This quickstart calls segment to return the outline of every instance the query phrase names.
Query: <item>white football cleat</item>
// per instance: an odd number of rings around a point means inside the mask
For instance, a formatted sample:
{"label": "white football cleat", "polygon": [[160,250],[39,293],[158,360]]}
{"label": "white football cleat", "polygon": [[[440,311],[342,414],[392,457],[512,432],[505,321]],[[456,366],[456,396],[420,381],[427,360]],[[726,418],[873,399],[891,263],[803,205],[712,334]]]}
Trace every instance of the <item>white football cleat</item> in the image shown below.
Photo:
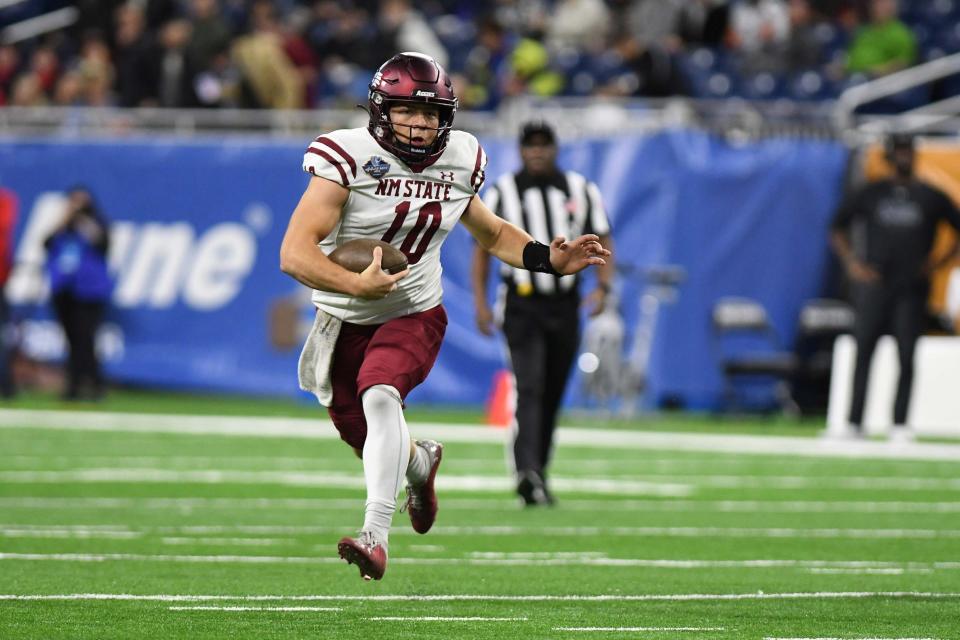
{"label": "white football cleat", "polygon": [[913,443],[916,438],[914,430],[908,426],[902,425],[894,425],[889,432],[889,442],[894,445],[901,445]]}
{"label": "white football cleat", "polygon": [[838,442],[853,441],[861,441],[866,439],[865,433],[860,427],[851,423],[847,423],[839,427],[829,427],[823,431],[822,436],[824,439]]}

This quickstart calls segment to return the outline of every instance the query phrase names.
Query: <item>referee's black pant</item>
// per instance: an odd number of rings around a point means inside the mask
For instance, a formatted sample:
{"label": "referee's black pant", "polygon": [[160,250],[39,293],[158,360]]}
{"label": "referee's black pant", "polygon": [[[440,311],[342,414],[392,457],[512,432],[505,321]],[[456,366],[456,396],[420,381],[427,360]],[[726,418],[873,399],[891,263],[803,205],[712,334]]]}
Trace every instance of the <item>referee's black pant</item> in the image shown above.
{"label": "referee's black pant", "polygon": [[878,339],[889,329],[896,340],[898,347],[900,371],[894,408],[894,425],[904,425],[907,418],[914,374],[914,355],[916,343],[922,332],[926,315],[928,286],[925,282],[895,286],[881,283],[859,284],[852,294],[857,317],[854,330],[857,350],[850,418],[850,423],[860,426],[862,422],[871,361]]}
{"label": "referee's black pant", "polygon": [[558,413],[572,364],[579,346],[579,296],[575,293],[547,296],[536,295],[522,296],[509,292],[506,303],[503,328],[510,352],[510,357],[517,387],[516,418],[518,428],[514,445],[515,466],[518,472],[535,471],[543,478],[551,455],[553,434]]}

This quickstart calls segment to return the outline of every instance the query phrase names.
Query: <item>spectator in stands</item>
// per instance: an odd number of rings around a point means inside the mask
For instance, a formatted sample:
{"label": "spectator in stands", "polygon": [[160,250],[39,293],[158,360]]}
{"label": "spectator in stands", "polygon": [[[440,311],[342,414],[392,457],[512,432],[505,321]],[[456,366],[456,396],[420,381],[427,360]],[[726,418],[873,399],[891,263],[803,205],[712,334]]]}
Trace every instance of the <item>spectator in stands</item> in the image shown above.
{"label": "spectator in stands", "polygon": [[156,106],[157,101],[158,73],[158,48],[151,35],[146,30],[144,12],[136,5],[128,2],[117,10],[114,37],[115,47],[116,87],[117,101],[120,107]]}
{"label": "spectator in stands", "polygon": [[188,55],[195,68],[199,70],[206,70],[212,67],[214,58],[226,49],[232,36],[229,26],[222,16],[217,0],[191,0],[191,18],[192,26],[188,48]]}
{"label": "spectator in stands", "polygon": [[655,47],[672,53],[678,51],[682,44],[678,35],[678,29],[684,4],[683,0],[638,0],[626,13],[626,33],[636,41],[633,45],[638,54]]}
{"label": "spectator in stands", "polygon": [[789,0],[789,12],[790,22],[789,35],[784,47],[782,57],[782,69],[789,71],[796,71],[815,67],[823,61],[823,49],[821,41],[816,32],[818,24],[817,18],[809,0]]}
{"label": "spectator in stands", "polygon": [[425,19],[422,14],[415,10],[409,0],[382,0],[380,4],[380,15],[379,24],[381,31],[395,42],[395,51],[416,51],[430,56],[441,66],[445,68],[449,66],[449,56],[446,49]]}
{"label": "spectator in stands", "polygon": [[852,295],[856,313],[855,335],[857,351],[847,437],[860,438],[870,365],[877,341],[890,329],[898,344],[900,372],[894,409],[894,428],[890,438],[899,441],[910,441],[914,436],[906,425],[913,382],[915,345],[925,325],[930,275],[957,254],[956,244],[943,260],[935,260],[931,252],[939,223],[947,223],[960,232],[960,214],[948,195],[914,177],[914,139],[907,134],[897,134],[887,140],[886,157],[894,170],[893,178],[865,185],[849,195],[840,206],[832,226],[831,244],[844,265],[852,285]]}
{"label": "spectator in stands", "polygon": [[592,53],[599,53],[604,49],[611,26],[611,13],[602,0],[559,0],[556,4],[547,25],[547,44],[553,50],[571,48]]}
{"label": "spectator in stands", "polygon": [[90,193],[86,188],[78,187],[71,190],[68,195],[66,214],[62,222],[43,243],[47,252],[46,269],[49,278],[54,310],[63,329],[68,347],[67,381],[63,396],[65,400],[101,399],[105,391],[105,384],[95,347],[95,337],[103,318],[113,285],[107,270],[107,255],[109,244],[109,230]]}
{"label": "spectator in stands", "polygon": [[847,59],[847,71],[851,73],[864,73],[875,76],[885,75],[904,68],[914,63],[917,57],[917,44],[915,35],[898,17],[898,0],[873,0],[870,6],[870,21],[858,30],[849,49]]}
{"label": "spectator in stands", "polygon": [[18,49],[12,45],[5,45],[0,48],[0,104],[4,104],[8,102],[12,95],[14,82],[20,67],[20,54]]}
{"label": "spectator in stands", "polygon": [[709,47],[718,47],[722,45],[727,32],[729,20],[729,8],[727,0],[693,0],[684,4],[679,15],[677,33],[684,44],[691,45],[701,45]]}
{"label": "spectator in stands", "polygon": [[463,107],[471,109],[496,109],[502,96],[503,85],[509,71],[509,57],[512,47],[511,39],[503,27],[494,16],[488,16],[479,21],[477,36],[477,44],[468,53],[462,74],[454,74],[454,83],[460,82],[462,89],[456,91]]}
{"label": "spectator in stands", "polygon": [[304,95],[301,77],[284,49],[273,3],[266,0],[259,0],[252,5],[250,21],[252,26],[250,33],[238,39],[233,46],[233,57],[252,91],[257,107],[295,109],[304,107]]}
{"label": "spectator in stands", "polygon": [[9,105],[19,107],[34,107],[45,106],[48,102],[38,78],[35,74],[29,73],[19,75],[14,83],[12,96]]}
{"label": "spectator in stands", "polygon": [[103,38],[96,34],[90,34],[86,38],[81,51],[81,57],[77,69],[83,78],[84,92],[84,103],[89,106],[107,106],[113,102],[113,83],[115,76],[114,66],[111,61],[109,50]]}
{"label": "spectator in stands", "polygon": [[308,10],[299,8],[288,12],[280,26],[280,33],[283,40],[283,47],[285,52],[297,71],[303,88],[303,104],[309,108],[316,106],[316,89],[318,73],[318,63],[317,58],[307,39],[306,34],[310,18]]}
{"label": "spectator in stands", "polygon": [[727,42],[728,47],[736,53],[740,69],[747,74],[770,70],[775,67],[779,52],[785,46],[789,33],[790,22],[787,6],[784,0],[742,0],[732,6]]}
{"label": "spectator in stands", "polygon": [[513,0],[496,0],[496,6],[494,10],[494,14],[498,22],[508,31],[522,37],[532,34],[545,32],[548,23],[549,13],[549,5],[543,0],[527,0],[520,2]]}
{"label": "spectator in stands", "polygon": [[72,106],[82,106],[85,104],[83,76],[77,71],[70,70],[63,74],[60,78],[54,92],[54,105],[65,107]]}
{"label": "spectator in stands", "polygon": [[59,76],[59,61],[55,51],[49,46],[41,46],[33,51],[31,58],[31,66],[30,71],[36,78],[40,86],[41,91],[47,96],[51,96]]}
{"label": "spectator in stands", "polygon": [[506,84],[506,94],[513,96],[525,93],[540,97],[548,97],[556,95],[562,91],[564,84],[564,80],[562,76],[550,68],[550,59],[548,51],[535,33],[530,37],[524,38],[519,41],[510,56],[510,76]]}
{"label": "spectator in stands", "polygon": [[622,69],[600,88],[598,94],[621,96],[639,95],[649,97],[665,97],[688,94],[688,90],[683,75],[675,62],[675,58],[667,48],[659,46],[643,47],[638,39],[628,34],[623,34],[615,42],[613,48],[622,62]]}
{"label": "spectator in stands", "polygon": [[193,86],[195,71],[192,61],[187,52],[190,39],[191,24],[182,18],[168,21],[160,30],[158,84],[156,91],[159,106],[175,108],[194,107],[196,103]]}
{"label": "spectator in stands", "polygon": [[247,103],[243,97],[244,87],[242,75],[240,71],[234,63],[230,54],[229,45],[225,45],[224,48],[214,54],[206,68],[199,71],[194,78],[193,91],[199,106],[210,108],[235,108]]}

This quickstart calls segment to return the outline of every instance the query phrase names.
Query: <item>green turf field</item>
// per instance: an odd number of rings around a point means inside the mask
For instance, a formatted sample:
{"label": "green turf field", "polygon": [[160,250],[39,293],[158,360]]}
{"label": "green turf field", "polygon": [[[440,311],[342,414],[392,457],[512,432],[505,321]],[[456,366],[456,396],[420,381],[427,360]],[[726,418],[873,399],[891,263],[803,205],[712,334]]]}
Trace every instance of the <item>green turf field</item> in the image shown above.
{"label": "green turf field", "polygon": [[261,436],[176,432],[178,425],[229,424],[229,418],[168,419],[119,416],[112,431],[82,428],[76,414],[65,412],[38,428],[25,413],[22,426],[0,427],[0,638],[709,638],[960,638],[960,455],[951,454],[957,445],[927,445],[948,452],[936,460],[794,456],[788,443],[779,455],[647,447],[621,430],[598,434],[607,445],[560,447],[553,470],[560,506],[547,510],[521,510],[513,500],[496,432],[479,427],[447,426],[447,433],[465,433],[448,441],[439,482],[441,509],[437,527],[424,537],[411,532],[406,514],[396,515],[387,574],[382,582],[366,583],[336,556],[336,541],[361,524],[363,496],[360,464],[340,442],[308,433],[271,432],[271,421],[264,421]]}

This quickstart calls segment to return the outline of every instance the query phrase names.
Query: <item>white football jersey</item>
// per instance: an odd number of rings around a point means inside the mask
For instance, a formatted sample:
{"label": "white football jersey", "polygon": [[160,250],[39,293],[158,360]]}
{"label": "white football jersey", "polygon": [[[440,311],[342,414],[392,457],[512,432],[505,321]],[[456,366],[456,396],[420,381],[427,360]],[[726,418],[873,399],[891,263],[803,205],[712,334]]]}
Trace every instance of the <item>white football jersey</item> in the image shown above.
{"label": "white football jersey", "polygon": [[338,224],[319,245],[326,255],[347,241],[361,238],[378,239],[390,243],[406,255],[409,266],[409,274],[398,282],[398,289],[381,300],[367,300],[340,293],[315,290],[312,299],[317,307],[345,321],[357,324],[378,324],[394,318],[430,309],[442,303],[440,247],[482,185],[487,158],[475,137],[463,131],[451,131],[446,149],[435,163],[416,173],[397,157],[378,144],[365,127],[336,131],[321,136],[311,143],[304,156],[303,167],[307,173],[342,184],[350,190]]}

